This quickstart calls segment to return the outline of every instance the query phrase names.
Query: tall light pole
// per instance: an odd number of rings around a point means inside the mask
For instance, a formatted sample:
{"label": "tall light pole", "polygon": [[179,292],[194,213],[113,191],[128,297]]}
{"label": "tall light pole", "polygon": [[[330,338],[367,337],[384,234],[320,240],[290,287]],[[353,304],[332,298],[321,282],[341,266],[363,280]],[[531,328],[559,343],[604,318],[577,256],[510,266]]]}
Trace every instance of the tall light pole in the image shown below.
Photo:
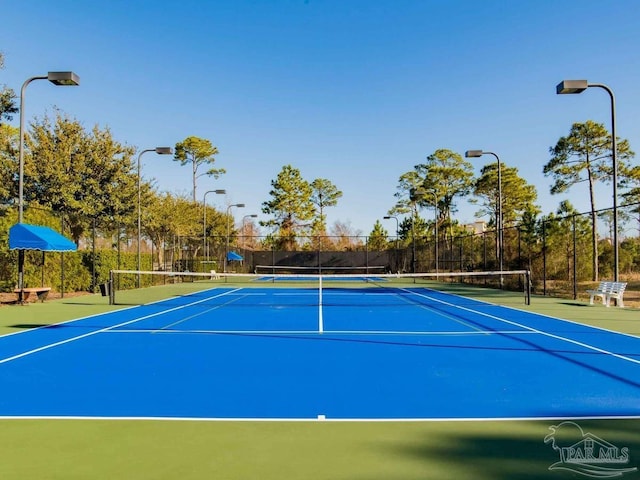
{"label": "tall light pole", "polygon": [[206,229],[206,217],[207,207],[206,200],[207,194],[211,193],[218,194],[226,194],[226,190],[222,189],[218,189],[214,190],[210,190],[206,192],[203,197],[203,257],[206,249],[206,261],[209,262],[209,251],[207,247],[207,243],[206,238],[207,240]]}
{"label": "tall light pole", "polygon": [[232,204],[227,207],[227,228],[226,245],[224,261],[224,268],[223,270],[225,274],[227,272],[227,268],[229,249],[230,227],[230,209],[233,207],[244,208],[246,204],[242,203],[238,203],[236,204]]}
{"label": "tall light pole", "polygon": [[[141,158],[144,153],[150,152],[154,152],[161,155],[168,155],[173,153],[172,147],[155,147],[157,148],[141,150],[137,158],[137,192],[138,196],[137,215],[137,268],[138,272],[141,272]],[[140,288],[140,273],[137,273],[137,287]]]}
{"label": "tall light pole", "polygon": [[396,223],[395,247],[396,259],[396,267],[399,272],[399,254],[398,250],[399,234],[399,222],[397,216],[393,216],[389,215],[382,218],[386,220],[390,219],[394,219]]}
{"label": "tall light pole", "polygon": [[[47,80],[57,86],[78,86],[80,83],[80,77],[73,72],[48,72],[47,76],[35,76],[28,79],[24,82],[21,88],[20,99],[19,141],[19,175],[18,198],[18,223],[23,223],[24,203],[24,102],[25,92],[27,87],[32,81],[39,80]],[[18,249],[18,287],[20,291],[18,301],[22,303],[23,288],[24,284],[24,249]]]}
{"label": "tall light pole", "polygon": [[[503,201],[502,194],[502,187],[501,164],[500,159],[497,154],[488,151],[476,150],[469,150],[465,152],[465,158],[477,158],[483,155],[491,155],[495,157],[497,161],[498,173],[498,205],[497,224],[498,240],[497,244],[498,249],[499,271],[503,272],[503,224],[502,205]],[[500,285],[503,286],[503,278],[501,274],[500,279]]]}
{"label": "tall light pole", "polygon": [[613,188],[613,236],[614,258],[614,281],[618,283],[619,277],[619,259],[618,236],[617,188],[617,173],[618,169],[617,162],[616,118],[615,111],[615,97],[613,92],[607,85],[596,83],[590,83],[586,80],[564,80],[556,86],[556,94],[578,94],[590,87],[597,87],[606,90],[610,97],[611,103],[611,128],[612,144],[611,148],[612,152]]}

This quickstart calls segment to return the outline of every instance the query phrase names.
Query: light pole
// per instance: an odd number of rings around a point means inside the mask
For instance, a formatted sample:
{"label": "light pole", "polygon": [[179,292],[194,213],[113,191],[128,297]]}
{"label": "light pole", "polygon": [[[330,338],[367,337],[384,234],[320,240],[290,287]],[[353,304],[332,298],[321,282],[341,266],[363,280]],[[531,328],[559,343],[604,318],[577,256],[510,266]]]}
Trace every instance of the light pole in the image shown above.
{"label": "light pole", "polygon": [[208,252],[206,237],[207,239],[206,230],[206,215],[207,207],[206,200],[207,194],[211,193],[220,194],[226,194],[226,190],[222,189],[218,189],[214,190],[210,190],[206,192],[203,197],[203,257],[206,249],[206,261],[209,262],[209,250]]}
{"label": "light pole", "polygon": [[229,222],[230,214],[230,209],[233,207],[244,208],[246,204],[242,203],[238,203],[236,204],[232,204],[227,207],[227,228],[226,245],[224,261],[224,268],[223,270],[225,274],[227,272],[227,268],[229,249],[230,227],[230,220]]}
{"label": "light pole", "polygon": [[397,217],[395,216],[387,215],[389,216],[385,216],[382,218],[386,220],[390,219],[394,219],[396,223],[395,247],[396,259],[396,267],[398,272],[399,270],[399,254],[398,250],[399,234],[399,222]]}
{"label": "light pole", "polygon": [[578,94],[590,87],[597,87],[606,90],[610,97],[611,103],[611,124],[612,148],[613,192],[613,235],[614,257],[614,281],[618,283],[619,277],[619,259],[618,236],[617,192],[617,173],[618,169],[617,162],[617,152],[615,102],[615,97],[613,92],[607,85],[596,83],[590,83],[586,80],[564,80],[556,86],[556,94]]}
{"label": "light pole", "polygon": [[[503,270],[503,229],[502,206],[503,201],[502,196],[502,188],[501,165],[500,159],[497,154],[488,151],[476,150],[469,150],[465,152],[465,158],[477,158],[483,155],[492,155],[497,159],[498,175],[498,210],[496,226],[498,234],[498,243],[497,241],[499,268],[501,273]],[[501,274],[500,279],[500,285],[503,286],[503,278]]]}
{"label": "light pole", "polygon": [[417,208],[415,203],[412,208],[412,273],[416,273],[416,266],[417,262],[416,249],[415,226],[415,220],[417,216]]}
{"label": "light pole", "polygon": [[[48,72],[47,76],[35,76],[28,79],[24,82],[21,88],[20,99],[19,140],[19,175],[18,198],[18,223],[23,223],[24,201],[24,104],[24,100],[26,88],[32,81],[39,80],[47,80],[57,86],[78,86],[80,82],[80,77],[73,72]],[[18,276],[19,302],[22,303],[23,288],[24,284],[24,249],[18,249]]]}
{"label": "light pole", "polygon": [[[154,152],[158,154],[165,155],[174,153],[171,147],[155,147],[157,148],[141,150],[137,158],[137,192],[138,196],[137,215],[137,268],[138,272],[141,272],[141,158],[144,153],[150,152]],[[137,273],[137,287],[140,288],[140,273]]]}

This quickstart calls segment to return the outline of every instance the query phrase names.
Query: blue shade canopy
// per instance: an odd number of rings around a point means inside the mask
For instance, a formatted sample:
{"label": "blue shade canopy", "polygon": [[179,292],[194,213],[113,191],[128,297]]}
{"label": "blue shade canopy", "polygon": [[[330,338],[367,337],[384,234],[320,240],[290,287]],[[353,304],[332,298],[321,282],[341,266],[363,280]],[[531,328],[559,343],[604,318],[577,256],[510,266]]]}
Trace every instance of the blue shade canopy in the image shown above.
{"label": "blue shade canopy", "polygon": [[233,251],[229,251],[227,255],[227,260],[230,261],[242,261],[243,259],[243,257],[237,253]]}
{"label": "blue shade canopy", "polygon": [[9,246],[10,250],[33,250],[58,252],[67,251],[76,251],[76,247],[75,243],[48,227],[20,223],[12,226],[9,230]]}

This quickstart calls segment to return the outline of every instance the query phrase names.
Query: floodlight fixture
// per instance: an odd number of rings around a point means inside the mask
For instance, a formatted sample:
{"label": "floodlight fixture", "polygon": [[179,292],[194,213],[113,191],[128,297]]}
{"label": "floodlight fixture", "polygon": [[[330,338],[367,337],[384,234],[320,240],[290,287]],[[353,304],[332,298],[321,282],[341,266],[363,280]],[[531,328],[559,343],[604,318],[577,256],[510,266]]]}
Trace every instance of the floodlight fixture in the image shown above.
{"label": "floodlight fixture", "polygon": [[577,94],[582,92],[588,88],[588,84],[587,80],[564,80],[556,86],[556,94]]}
{"label": "floodlight fixture", "polygon": [[465,157],[468,158],[477,158],[482,156],[483,152],[482,150],[467,150],[465,153]]}
{"label": "floodlight fixture", "polygon": [[66,72],[48,72],[46,79],[55,85],[60,86],[78,86],[80,83],[80,77],[73,72],[68,71]]}

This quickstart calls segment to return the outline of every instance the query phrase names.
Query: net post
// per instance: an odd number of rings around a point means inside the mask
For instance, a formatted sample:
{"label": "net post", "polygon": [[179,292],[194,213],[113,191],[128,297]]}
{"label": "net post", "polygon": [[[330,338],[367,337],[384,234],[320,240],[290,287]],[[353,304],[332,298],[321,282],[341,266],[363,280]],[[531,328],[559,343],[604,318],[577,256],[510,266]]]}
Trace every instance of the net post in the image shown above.
{"label": "net post", "polygon": [[323,301],[322,297],[323,293],[322,279],[322,275],[318,275],[318,279],[319,283],[318,287],[319,289],[319,309],[318,326],[318,330],[321,335],[324,332],[323,317]]}
{"label": "net post", "polygon": [[531,301],[531,274],[530,270],[526,270],[525,273],[525,303],[526,305],[530,305]]}
{"label": "net post", "polygon": [[113,270],[110,270],[109,275],[109,282],[108,286],[109,296],[109,305],[114,305],[115,303],[115,289],[114,274]]}

